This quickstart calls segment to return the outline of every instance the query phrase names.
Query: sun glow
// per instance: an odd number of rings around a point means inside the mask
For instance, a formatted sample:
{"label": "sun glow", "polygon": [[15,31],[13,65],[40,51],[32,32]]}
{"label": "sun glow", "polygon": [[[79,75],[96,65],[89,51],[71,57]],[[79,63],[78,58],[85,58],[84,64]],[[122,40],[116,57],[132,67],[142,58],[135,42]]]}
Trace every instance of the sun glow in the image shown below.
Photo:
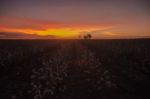
{"label": "sun glow", "polygon": [[78,31],[73,31],[69,29],[48,29],[44,31],[36,31],[36,35],[37,34],[41,36],[44,36],[51,35],[55,36],[59,38],[71,38],[77,36],[79,34]]}

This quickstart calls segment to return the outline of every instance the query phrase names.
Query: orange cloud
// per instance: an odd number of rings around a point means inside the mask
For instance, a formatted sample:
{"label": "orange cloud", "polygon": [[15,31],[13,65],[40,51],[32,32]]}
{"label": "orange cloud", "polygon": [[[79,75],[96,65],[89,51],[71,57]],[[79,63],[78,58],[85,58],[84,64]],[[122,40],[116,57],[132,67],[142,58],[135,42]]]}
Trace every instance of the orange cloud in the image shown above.
{"label": "orange cloud", "polygon": [[54,22],[47,21],[41,20],[39,20],[24,18],[10,17],[0,16],[0,32],[15,32],[31,34],[35,34],[43,36],[44,35],[52,35],[57,36],[63,38],[70,37],[74,37],[80,35],[80,33],[85,32],[83,31],[88,31],[88,32],[97,30],[101,30],[108,29],[112,28],[116,26],[116,24],[112,23],[80,23],[72,23]]}

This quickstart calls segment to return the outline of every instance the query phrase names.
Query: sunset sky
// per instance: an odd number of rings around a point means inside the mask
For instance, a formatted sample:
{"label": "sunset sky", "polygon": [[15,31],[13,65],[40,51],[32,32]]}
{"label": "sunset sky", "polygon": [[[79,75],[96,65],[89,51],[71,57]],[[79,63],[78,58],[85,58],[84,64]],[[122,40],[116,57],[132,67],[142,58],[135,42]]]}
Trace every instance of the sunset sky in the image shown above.
{"label": "sunset sky", "polygon": [[108,39],[115,38],[140,38],[150,37],[150,0],[0,0],[0,38],[77,38],[84,35],[89,33],[92,34],[93,38],[99,39],[108,38]]}

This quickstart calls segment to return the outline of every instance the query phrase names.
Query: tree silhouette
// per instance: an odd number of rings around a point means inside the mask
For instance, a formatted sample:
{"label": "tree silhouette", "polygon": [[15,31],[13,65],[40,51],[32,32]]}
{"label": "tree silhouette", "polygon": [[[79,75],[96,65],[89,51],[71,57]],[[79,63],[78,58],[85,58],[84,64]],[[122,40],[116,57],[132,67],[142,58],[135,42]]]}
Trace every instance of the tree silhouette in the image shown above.
{"label": "tree silhouette", "polygon": [[88,35],[84,35],[84,39],[91,39],[92,37],[92,35],[90,34],[86,34]]}
{"label": "tree silhouette", "polygon": [[91,39],[92,37],[92,35],[91,34],[87,34],[88,39]]}

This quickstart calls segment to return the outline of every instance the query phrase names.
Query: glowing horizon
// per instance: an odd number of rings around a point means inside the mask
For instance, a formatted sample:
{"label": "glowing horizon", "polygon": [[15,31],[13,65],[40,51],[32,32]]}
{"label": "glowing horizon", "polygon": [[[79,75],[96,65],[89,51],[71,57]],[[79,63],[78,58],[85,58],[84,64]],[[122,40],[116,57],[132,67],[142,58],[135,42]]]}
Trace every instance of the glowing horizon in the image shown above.
{"label": "glowing horizon", "polygon": [[[85,32],[89,32],[93,33],[90,31],[102,30],[109,29],[115,27],[116,24],[108,24],[88,23],[80,24],[82,23],[67,23],[51,22],[47,22],[45,23],[41,21],[37,20],[27,19],[15,18],[11,18],[3,16],[2,18],[1,16],[1,20],[5,22],[4,24],[0,24],[0,32],[10,32],[30,34],[34,34],[42,36],[46,36],[51,35],[55,36],[59,38],[71,38],[75,37],[75,38],[79,36],[80,35],[84,35],[81,33]],[[9,20],[8,25],[5,20]],[[20,24],[23,26],[17,25],[19,26],[13,24]],[[11,23],[11,24],[9,23],[10,21]],[[26,21],[21,21],[24,20]]]}

